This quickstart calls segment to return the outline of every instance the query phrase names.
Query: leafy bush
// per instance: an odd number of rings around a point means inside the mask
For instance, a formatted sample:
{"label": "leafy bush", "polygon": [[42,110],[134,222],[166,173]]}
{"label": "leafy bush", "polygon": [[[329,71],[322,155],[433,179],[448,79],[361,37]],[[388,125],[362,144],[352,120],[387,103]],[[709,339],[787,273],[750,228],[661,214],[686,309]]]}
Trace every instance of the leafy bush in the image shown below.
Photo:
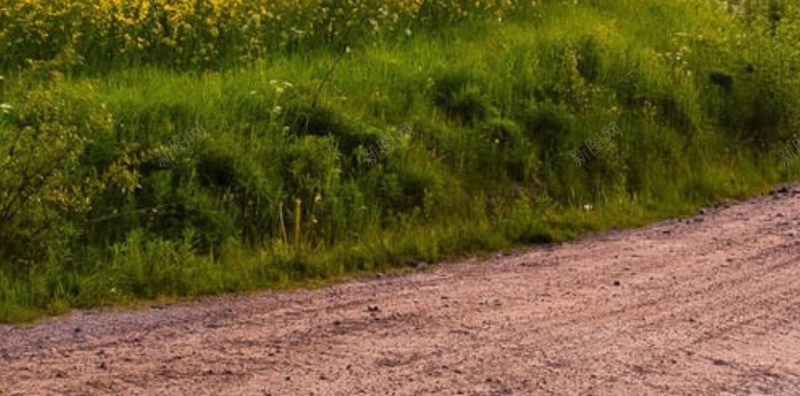
{"label": "leafy bush", "polygon": [[81,165],[81,156],[89,138],[93,135],[109,131],[111,127],[111,115],[102,109],[92,109],[92,100],[83,95],[92,95],[91,89],[87,87],[76,96],[59,90],[59,84],[64,77],[57,69],[70,61],[67,54],[49,62],[34,63],[28,71],[20,77],[17,89],[21,92],[13,103],[10,122],[0,129],[0,152],[5,153],[0,159],[0,235],[4,236],[0,248],[0,259],[27,263],[41,259],[46,245],[52,241],[73,238],[76,230],[68,226],[75,221],[79,221],[91,210],[94,198],[104,187],[101,181],[91,179]]}

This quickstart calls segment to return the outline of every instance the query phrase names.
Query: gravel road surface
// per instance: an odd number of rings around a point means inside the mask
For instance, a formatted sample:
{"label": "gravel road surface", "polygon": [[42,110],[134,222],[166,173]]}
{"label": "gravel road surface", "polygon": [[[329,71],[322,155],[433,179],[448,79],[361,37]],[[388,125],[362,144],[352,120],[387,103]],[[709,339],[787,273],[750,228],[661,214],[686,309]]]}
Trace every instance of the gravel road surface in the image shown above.
{"label": "gravel road surface", "polygon": [[456,395],[617,395],[679,394],[692,395],[800,395],[800,187],[790,186],[762,198],[709,210],[693,218],[663,222],[641,229],[606,233],[559,246],[541,246],[480,260],[462,260],[407,274],[358,279],[327,288],[217,297],[131,312],[81,311],[23,326],[0,326],[0,395],[106,395]]}

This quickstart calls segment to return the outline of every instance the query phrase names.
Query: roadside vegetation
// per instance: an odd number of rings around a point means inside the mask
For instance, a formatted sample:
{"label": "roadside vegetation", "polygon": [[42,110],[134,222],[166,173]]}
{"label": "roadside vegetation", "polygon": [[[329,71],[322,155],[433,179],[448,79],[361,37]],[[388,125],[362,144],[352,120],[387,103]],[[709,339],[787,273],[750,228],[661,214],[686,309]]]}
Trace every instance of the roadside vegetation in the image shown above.
{"label": "roadside vegetation", "polygon": [[357,273],[413,265],[469,252],[503,249],[520,244],[563,241],[590,231],[638,225],[662,218],[687,214],[723,198],[749,196],[797,176],[800,121],[800,8],[792,0],[734,1],[693,0],[539,1],[491,0],[466,1],[380,0],[341,1],[133,0],[0,0],[0,321],[15,322],[70,310],[136,301],[313,284]]}

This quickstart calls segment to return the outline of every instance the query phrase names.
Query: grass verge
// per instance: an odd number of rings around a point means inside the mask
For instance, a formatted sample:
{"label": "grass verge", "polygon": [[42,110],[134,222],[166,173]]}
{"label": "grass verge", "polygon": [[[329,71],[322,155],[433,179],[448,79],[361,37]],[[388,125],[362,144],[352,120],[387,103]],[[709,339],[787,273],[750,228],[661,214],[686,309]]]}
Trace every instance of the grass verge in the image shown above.
{"label": "grass verge", "polygon": [[772,8],[726,10],[714,1],[653,1],[645,3],[625,0],[607,4],[550,1],[502,19],[480,17],[384,40],[361,40],[346,52],[322,44],[219,67],[174,68],[159,62],[102,65],[96,52],[87,64],[80,48],[67,46],[54,58],[34,61],[24,68],[8,67],[0,84],[0,149],[10,155],[0,159],[0,322],[17,322],[66,311],[136,301],[318,284],[355,274],[533,243],[568,241],[587,232],[642,225],[663,218],[689,214],[720,199],[749,197],[797,176],[800,164],[777,155],[794,145],[800,119],[798,22],[796,6],[785,2],[776,22]]}

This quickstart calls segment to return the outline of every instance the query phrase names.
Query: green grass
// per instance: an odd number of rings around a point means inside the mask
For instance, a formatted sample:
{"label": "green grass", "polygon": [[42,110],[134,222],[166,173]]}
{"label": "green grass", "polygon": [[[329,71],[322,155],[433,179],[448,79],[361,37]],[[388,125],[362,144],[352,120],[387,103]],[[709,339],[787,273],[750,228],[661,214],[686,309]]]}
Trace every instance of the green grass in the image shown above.
{"label": "green grass", "polygon": [[[688,215],[723,198],[751,196],[798,175],[800,160],[785,168],[774,153],[786,145],[800,123],[800,82],[785,59],[800,52],[793,38],[800,22],[787,10],[780,34],[759,33],[761,22],[719,11],[712,1],[545,2],[536,12],[521,13],[502,22],[479,20],[417,32],[412,38],[363,44],[342,55],[317,47],[219,70],[174,70],[156,65],[96,69],[81,67],[70,54],[28,69],[2,71],[0,102],[12,103],[13,112],[0,118],[0,148],[14,147],[18,162],[0,162],[0,185],[7,191],[22,191],[31,196],[0,229],[0,322],[28,321],[40,315],[134,301],[319,284],[356,274],[401,267],[416,260],[434,262],[472,252],[482,252],[541,242],[561,242],[611,228],[640,226],[663,218]],[[614,121],[623,133],[578,167],[568,153]],[[415,132],[373,166],[364,162],[365,151],[403,121]],[[157,151],[197,122],[207,132],[163,168],[158,165]],[[39,188],[22,176],[27,168],[53,171]],[[729,89],[711,83],[710,73],[722,73],[734,81]]]}

